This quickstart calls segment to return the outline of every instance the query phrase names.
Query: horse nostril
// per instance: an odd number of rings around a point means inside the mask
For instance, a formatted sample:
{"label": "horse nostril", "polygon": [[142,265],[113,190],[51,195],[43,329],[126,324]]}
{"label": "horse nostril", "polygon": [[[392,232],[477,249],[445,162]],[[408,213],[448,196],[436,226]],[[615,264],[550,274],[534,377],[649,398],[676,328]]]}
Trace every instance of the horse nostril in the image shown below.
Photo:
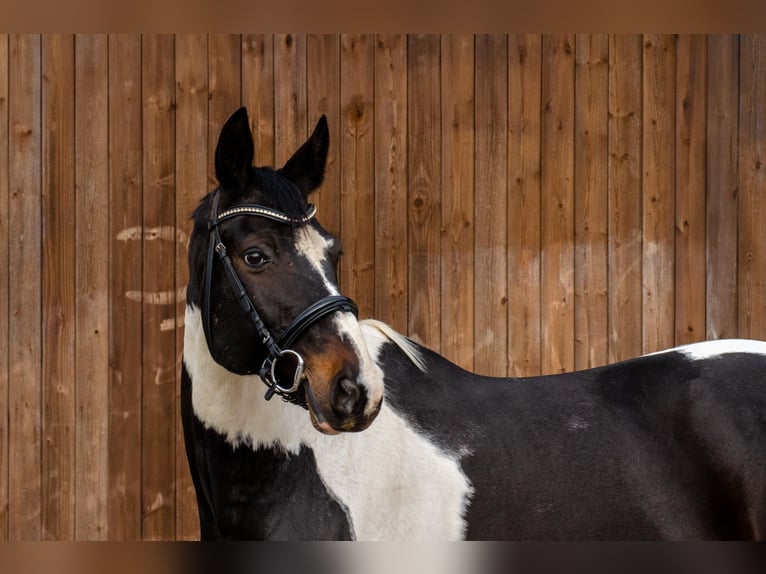
{"label": "horse nostril", "polygon": [[336,414],[341,417],[347,417],[351,415],[359,404],[362,396],[362,391],[361,387],[357,382],[344,377],[339,380],[335,386],[332,407]]}

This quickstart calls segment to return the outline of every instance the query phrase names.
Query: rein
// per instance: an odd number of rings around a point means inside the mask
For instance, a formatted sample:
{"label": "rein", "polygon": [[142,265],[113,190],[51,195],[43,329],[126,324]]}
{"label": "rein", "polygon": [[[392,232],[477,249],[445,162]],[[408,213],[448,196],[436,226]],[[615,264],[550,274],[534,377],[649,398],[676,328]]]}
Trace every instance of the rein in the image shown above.
{"label": "rein", "polygon": [[[302,387],[304,363],[303,356],[290,348],[307,329],[324,317],[337,311],[358,313],[356,304],[350,299],[342,295],[327,296],[312,304],[295,318],[276,341],[262,320],[235,269],[220,235],[219,226],[227,220],[242,216],[258,216],[283,224],[303,226],[311,222],[316,215],[316,207],[311,203],[304,215],[298,218],[292,218],[275,209],[253,204],[242,204],[218,214],[219,188],[214,195],[208,229],[210,235],[205,270],[205,290],[203,316],[203,328],[208,347],[212,351],[211,302],[213,263],[216,257],[223,266],[230,286],[237,298],[242,309],[254,324],[259,336],[267,351],[267,355],[262,364],[258,374],[268,388],[264,398],[269,401],[276,393],[285,401],[307,408],[305,394]],[[277,366],[285,363],[293,375],[285,380],[279,379]]]}

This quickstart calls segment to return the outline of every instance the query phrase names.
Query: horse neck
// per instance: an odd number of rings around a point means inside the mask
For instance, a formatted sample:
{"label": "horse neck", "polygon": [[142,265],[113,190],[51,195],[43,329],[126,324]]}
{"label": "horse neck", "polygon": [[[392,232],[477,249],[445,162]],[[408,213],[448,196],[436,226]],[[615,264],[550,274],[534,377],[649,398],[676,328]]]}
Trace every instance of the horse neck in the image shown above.
{"label": "horse neck", "polygon": [[208,427],[223,435],[233,445],[244,443],[256,448],[276,446],[297,454],[303,441],[315,431],[303,410],[277,399],[266,401],[264,397],[266,388],[257,375],[242,376],[229,371],[214,361],[207,346],[202,326],[201,311],[194,305],[188,305],[186,311],[183,362],[192,382],[192,405],[196,416]]}

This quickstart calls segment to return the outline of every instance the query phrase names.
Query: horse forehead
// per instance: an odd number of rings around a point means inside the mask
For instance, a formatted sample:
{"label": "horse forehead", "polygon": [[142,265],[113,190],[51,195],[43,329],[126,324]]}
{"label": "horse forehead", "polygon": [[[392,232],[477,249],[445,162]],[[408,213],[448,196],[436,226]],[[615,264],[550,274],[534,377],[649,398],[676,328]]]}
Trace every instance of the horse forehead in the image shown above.
{"label": "horse forehead", "polygon": [[308,225],[298,229],[295,235],[295,249],[297,253],[305,258],[311,266],[322,278],[325,285],[332,294],[338,294],[337,288],[328,275],[327,270],[328,255],[329,251],[333,246],[335,239],[322,234],[314,226]]}

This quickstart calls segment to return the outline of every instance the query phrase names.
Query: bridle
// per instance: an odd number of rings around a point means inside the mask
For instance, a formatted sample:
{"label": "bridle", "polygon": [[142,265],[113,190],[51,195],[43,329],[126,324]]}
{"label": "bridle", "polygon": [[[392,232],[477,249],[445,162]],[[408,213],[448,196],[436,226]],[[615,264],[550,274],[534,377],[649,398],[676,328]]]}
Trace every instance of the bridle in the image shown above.
{"label": "bridle", "polygon": [[[302,217],[293,218],[278,210],[255,204],[241,204],[219,213],[218,208],[220,189],[215,189],[213,198],[210,219],[208,223],[209,241],[205,270],[205,290],[203,308],[203,328],[208,346],[212,354],[211,302],[213,262],[217,258],[223,266],[230,286],[243,310],[254,324],[259,336],[267,351],[267,355],[262,364],[258,374],[268,388],[264,398],[269,401],[276,393],[284,400],[307,408],[305,394],[302,390],[304,362],[303,357],[291,348],[305,331],[322,318],[336,311],[358,313],[356,304],[350,299],[342,295],[327,296],[314,303],[300,313],[276,340],[265,325],[235,270],[219,231],[220,224],[233,218],[243,216],[255,216],[265,218],[285,225],[304,226],[312,221],[316,213],[315,205],[310,204]],[[277,364],[286,364],[293,377],[284,377],[292,380],[279,380]]]}

